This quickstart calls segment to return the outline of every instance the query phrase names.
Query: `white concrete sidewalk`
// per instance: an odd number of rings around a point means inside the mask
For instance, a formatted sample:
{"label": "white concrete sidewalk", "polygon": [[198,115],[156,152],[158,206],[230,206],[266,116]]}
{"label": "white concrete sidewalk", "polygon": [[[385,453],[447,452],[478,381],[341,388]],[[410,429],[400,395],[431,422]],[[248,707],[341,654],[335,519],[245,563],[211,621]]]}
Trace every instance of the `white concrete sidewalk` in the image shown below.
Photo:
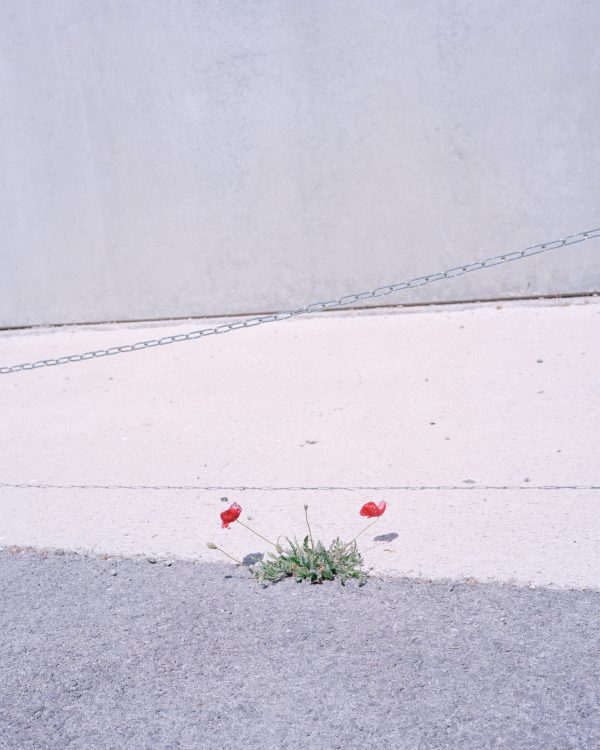
{"label": "white concrete sidewalk", "polygon": [[[548,486],[599,486],[600,388],[600,303],[592,298],[555,302],[490,304],[324,314],[137,353],[0,377],[2,451],[0,457],[0,545],[32,545],[114,553],[166,555],[215,560],[204,544],[211,540],[238,554],[263,550],[260,543],[241,527],[222,530],[218,521],[223,495],[240,502],[259,530],[267,535],[303,534],[303,503],[309,502],[315,532],[327,539],[339,533],[349,538],[363,527],[356,511],[365,500],[388,499],[389,511],[364,538],[364,548],[372,547],[375,534],[398,534],[365,554],[377,570],[399,575],[510,580],[521,583],[600,588],[600,489],[539,489]],[[100,348],[200,327],[198,320],[157,325],[118,325],[0,333],[0,365]]]}

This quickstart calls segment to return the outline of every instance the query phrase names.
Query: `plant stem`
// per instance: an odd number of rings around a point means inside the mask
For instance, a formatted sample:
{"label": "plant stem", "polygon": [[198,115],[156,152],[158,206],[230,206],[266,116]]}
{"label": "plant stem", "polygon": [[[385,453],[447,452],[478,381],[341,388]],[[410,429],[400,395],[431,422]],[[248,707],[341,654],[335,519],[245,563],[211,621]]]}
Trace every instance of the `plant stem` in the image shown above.
{"label": "plant stem", "polygon": [[356,541],[358,538],[360,536],[379,520],[378,516],[376,519],[369,524],[352,539],[348,544],[349,545]]}
{"label": "plant stem", "polygon": [[381,546],[386,542],[383,541],[379,541],[381,542],[377,542],[372,546],[363,551],[366,552],[367,552],[372,550]]}
{"label": "plant stem", "polygon": [[215,545],[216,549],[223,554],[228,557],[239,565],[243,565],[243,563],[232,556],[219,547]]}
{"label": "plant stem", "polygon": [[304,505],[305,512],[305,516],[308,529],[311,542],[311,547],[314,552],[314,542],[310,525],[308,519],[308,505]]}
{"label": "plant stem", "polygon": [[392,544],[396,540],[394,539],[390,541],[388,541],[384,540],[376,542],[373,546],[370,547],[363,551],[367,552],[383,545],[384,544]]}
{"label": "plant stem", "polygon": [[237,519],[237,523],[241,525],[251,532],[271,545],[275,547],[277,547],[277,545],[244,523]]}

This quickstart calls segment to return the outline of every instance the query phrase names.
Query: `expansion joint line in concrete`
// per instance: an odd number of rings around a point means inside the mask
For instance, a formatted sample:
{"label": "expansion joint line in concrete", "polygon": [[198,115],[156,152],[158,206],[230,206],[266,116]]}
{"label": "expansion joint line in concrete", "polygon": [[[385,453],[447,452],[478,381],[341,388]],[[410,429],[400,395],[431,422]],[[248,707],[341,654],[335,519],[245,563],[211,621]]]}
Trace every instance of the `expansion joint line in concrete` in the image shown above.
{"label": "expansion joint line in concrete", "polygon": [[475,483],[465,483],[458,485],[378,485],[334,486],[326,485],[304,486],[294,486],[196,485],[150,485],[138,484],[134,485],[118,484],[61,484],[39,483],[0,483],[0,488],[52,490],[129,490],[158,491],[226,491],[243,492],[247,491],[264,492],[292,492],[371,491],[519,491],[523,490],[544,491],[600,491],[600,484],[579,485],[575,484],[554,485],[550,484],[540,485],[529,484],[517,485],[482,485]]}

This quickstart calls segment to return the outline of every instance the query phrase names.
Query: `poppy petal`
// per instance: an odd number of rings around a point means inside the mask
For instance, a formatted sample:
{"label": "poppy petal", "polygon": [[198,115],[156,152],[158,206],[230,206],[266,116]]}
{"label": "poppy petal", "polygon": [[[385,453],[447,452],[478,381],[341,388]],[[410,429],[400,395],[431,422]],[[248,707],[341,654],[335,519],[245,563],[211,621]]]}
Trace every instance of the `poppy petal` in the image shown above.
{"label": "poppy petal", "polygon": [[386,508],[386,501],[382,501],[378,504],[372,501],[370,501],[363,505],[359,512],[361,516],[375,518],[381,516],[385,512]]}
{"label": "poppy petal", "polygon": [[220,514],[222,522],[222,528],[228,528],[230,524],[236,521],[240,515],[242,511],[241,506],[237,503],[233,503],[232,505]]}

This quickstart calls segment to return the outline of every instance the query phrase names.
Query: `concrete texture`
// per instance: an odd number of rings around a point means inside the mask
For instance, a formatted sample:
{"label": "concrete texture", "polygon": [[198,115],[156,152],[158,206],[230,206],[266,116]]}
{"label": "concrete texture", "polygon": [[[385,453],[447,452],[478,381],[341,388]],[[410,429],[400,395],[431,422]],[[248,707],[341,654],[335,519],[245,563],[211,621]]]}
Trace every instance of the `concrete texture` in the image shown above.
{"label": "concrete texture", "polygon": [[[531,0],[514,4],[499,0],[415,1],[248,2],[135,0],[121,4],[102,0],[3,0],[0,7],[0,248],[0,326],[235,313],[279,309],[428,273],[598,226],[600,111],[600,4],[583,0]],[[600,290],[597,248],[585,245],[509,268],[411,292],[402,298],[412,302]]]}
{"label": "concrete texture", "polygon": [[[235,332],[227,335],[88,362],[1,377],[0,543],[126,554],[147,554],[215,561],[205,542],[212,541],[238,555],[265,550],[265,545],[240,527],[222,530],[217,517],[227,498],[242,503],[245,518],[267,536],[304,533],[303,504],[309,503],[315,533],[327,540],[338,533],[349,540],[364,526],[357,510],[364,501],[386,499],[390,507],[377,526],[361,538],[368,563],[381,573],[432,578],[463,578],[600,589],[600,478],[597,453],[600,419],[598,384],[600,303],[588,299],[555,303],[455,306],[396,312],[333,313]],[[187,325],[82,327],[7,333],[0,337],[0,363],[7,364],[119,344],[202,325],[192,320]]]}
{"label": "concrete texture", "polygon": [[532,591],[497,585],[436,584],[402,581],[371,581],[366,587],[285,583],[262,590],[243,572],[224,566],[203,566],[177,562],[168,567],[143,560],[87,559],[72,555],[0,554],[2,654],[0,658],[0,749],[81,750],[112,748],[182,750],[283,750],[307,747],[347,750],[429,750],[449,748],[464,750],[590,750],[600,745],[600,594],[589,592]]}

